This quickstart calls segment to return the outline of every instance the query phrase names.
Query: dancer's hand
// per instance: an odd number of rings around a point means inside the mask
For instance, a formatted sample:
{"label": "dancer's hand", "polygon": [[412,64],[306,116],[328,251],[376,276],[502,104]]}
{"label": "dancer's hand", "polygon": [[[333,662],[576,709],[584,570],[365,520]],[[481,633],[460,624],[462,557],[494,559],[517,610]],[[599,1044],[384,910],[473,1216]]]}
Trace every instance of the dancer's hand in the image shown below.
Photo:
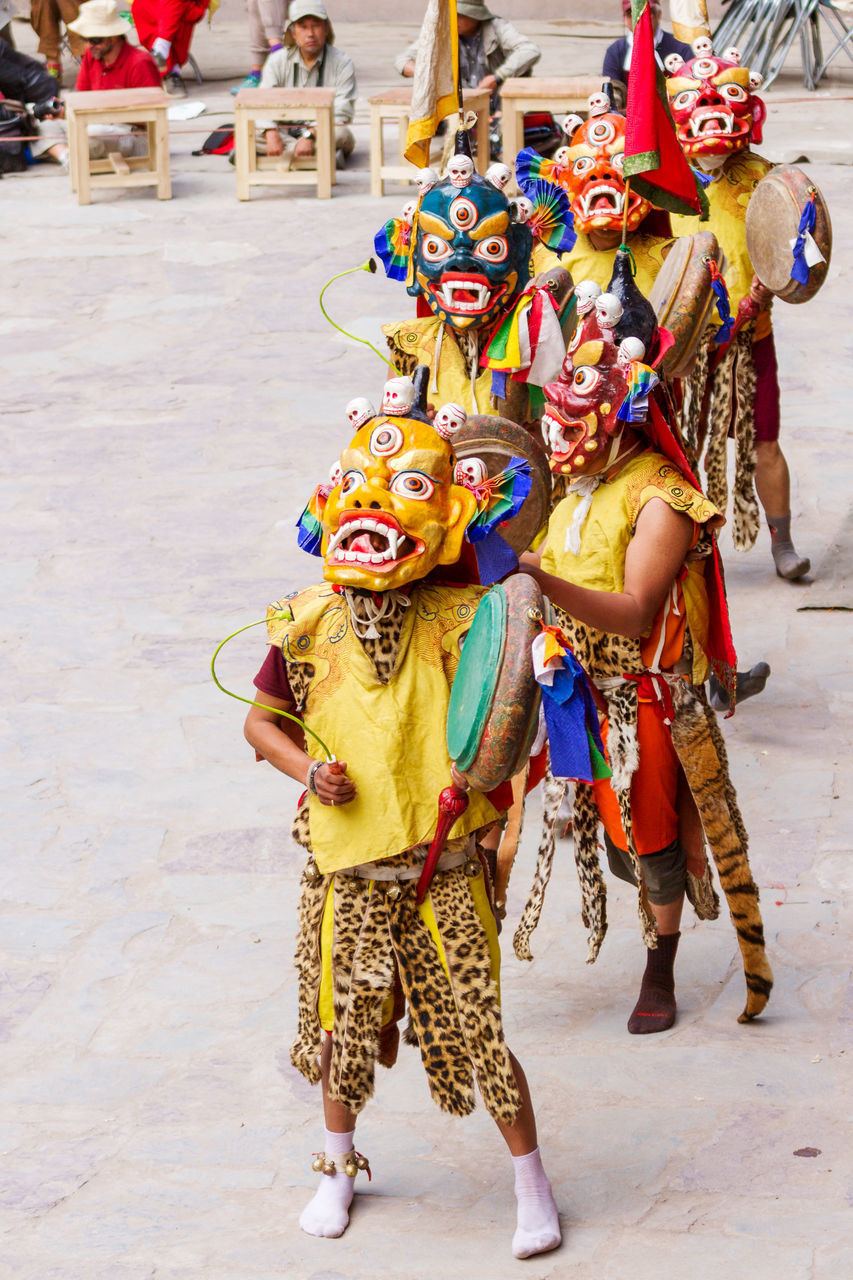
{"label": "dancer's hand", "polygon": [[347,776],[347,763],[342,761],[331,761],[323,764],[314,774],[314,784],[318,798],[323,804],[331,806],[344,805],[356,797],[357,791],[353,780]]}

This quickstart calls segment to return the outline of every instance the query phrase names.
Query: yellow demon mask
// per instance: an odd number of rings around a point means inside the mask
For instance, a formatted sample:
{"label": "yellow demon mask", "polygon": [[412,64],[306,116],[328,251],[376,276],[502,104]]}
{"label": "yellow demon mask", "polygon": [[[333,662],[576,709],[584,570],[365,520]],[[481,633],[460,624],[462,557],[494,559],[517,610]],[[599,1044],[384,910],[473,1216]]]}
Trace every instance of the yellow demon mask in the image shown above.
{"label": "yellow demon mask", "polygon": [[396,589],[425,576],[436,566],[455,563],[460,557],[466,529],[477,509],[477,501],[471,490],[454,481],[455,459],[452,446],[429,422],[417,417],[378,414],[361,424],[340,459],[341,474],[318,511],[322,526],[322,553],[325,561],[324,578],[331,582],[379,592]]}

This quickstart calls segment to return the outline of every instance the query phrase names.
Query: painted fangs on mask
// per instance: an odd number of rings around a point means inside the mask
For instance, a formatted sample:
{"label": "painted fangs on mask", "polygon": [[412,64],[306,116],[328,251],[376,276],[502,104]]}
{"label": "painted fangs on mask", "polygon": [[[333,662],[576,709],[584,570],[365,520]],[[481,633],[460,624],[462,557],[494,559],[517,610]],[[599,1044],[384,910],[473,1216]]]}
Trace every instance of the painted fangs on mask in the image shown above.
{"label": "painted fangs on mask", "polygon": [[735,127],[735,119],[733,114],[718,108],[710,108],[703,110],[698,110],[693,113],[689,121],[691,132],[694,137],[720,133],[727,134],[733,134]]}
{"label": "painted fangs on mask", "polygon": [[376,567],[391,567],[417,550],[416,543],[387,518],[354,516],[349,519],[344,519],[336,532],[330,538],[326,553],[327,561],[331,564],[345,565],[370,564]]}
{"label": "painted fangs on mask", "polygon": [[[447,310],[460,314],[475,313],[487,310],[492,302],[493,292],[490,284],[471,278],[458,280],[441,279],[436,295]],[[463,297],[459,295],[473,295],[473,297]]]}
{"label": "painted fangs on mask", "polygon": [[[583,217],[588,218],[594,215],[598,211],[613,216],[621,216],[624,208],[624,192],[607,183],[598,183],[579,197],[582,209]],[[607,201],[607,209],[597,209],[600,201]],[[596,205],[592,206],[595,200]]]}

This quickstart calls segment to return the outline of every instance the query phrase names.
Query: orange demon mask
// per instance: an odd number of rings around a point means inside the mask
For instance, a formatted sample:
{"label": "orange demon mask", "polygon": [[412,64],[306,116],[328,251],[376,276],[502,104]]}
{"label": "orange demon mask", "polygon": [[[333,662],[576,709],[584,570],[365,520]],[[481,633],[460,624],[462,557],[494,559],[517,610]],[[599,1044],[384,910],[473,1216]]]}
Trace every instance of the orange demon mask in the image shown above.
{"label": "orange demon mask", "polygon": [[[564,157],[567,167],[559,175],[559,181],[569,195],[576,230],[586,233],[592,230],[621,230],[626,191],[622,168],[625,143],[625,120],[623,116],[610,112],[591,117],[576,130]],[[635,231],[652,207],[650,203],[632,191],[629,198],[628,231]]]}

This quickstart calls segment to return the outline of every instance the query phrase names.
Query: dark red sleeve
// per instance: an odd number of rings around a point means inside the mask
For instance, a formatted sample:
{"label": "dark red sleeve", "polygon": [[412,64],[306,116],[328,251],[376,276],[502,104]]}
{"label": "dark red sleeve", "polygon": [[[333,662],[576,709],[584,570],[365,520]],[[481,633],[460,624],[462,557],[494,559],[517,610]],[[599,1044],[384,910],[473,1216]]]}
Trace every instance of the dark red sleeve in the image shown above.
{"label": "dark red sleeve", "polygon": [[261,692],[267,694],[294,705],[295,701],[287,675],[286,666],[281,650],[275,646],[270,646],[265,661],[254,679],[254,685]]}
{"label": "dark red sleeve", "polygon": [[92,87],[91,82],[90,70],[91,66],[91,52],[87,49],[81,62],[75,86],[75,91],[90,91]]}

